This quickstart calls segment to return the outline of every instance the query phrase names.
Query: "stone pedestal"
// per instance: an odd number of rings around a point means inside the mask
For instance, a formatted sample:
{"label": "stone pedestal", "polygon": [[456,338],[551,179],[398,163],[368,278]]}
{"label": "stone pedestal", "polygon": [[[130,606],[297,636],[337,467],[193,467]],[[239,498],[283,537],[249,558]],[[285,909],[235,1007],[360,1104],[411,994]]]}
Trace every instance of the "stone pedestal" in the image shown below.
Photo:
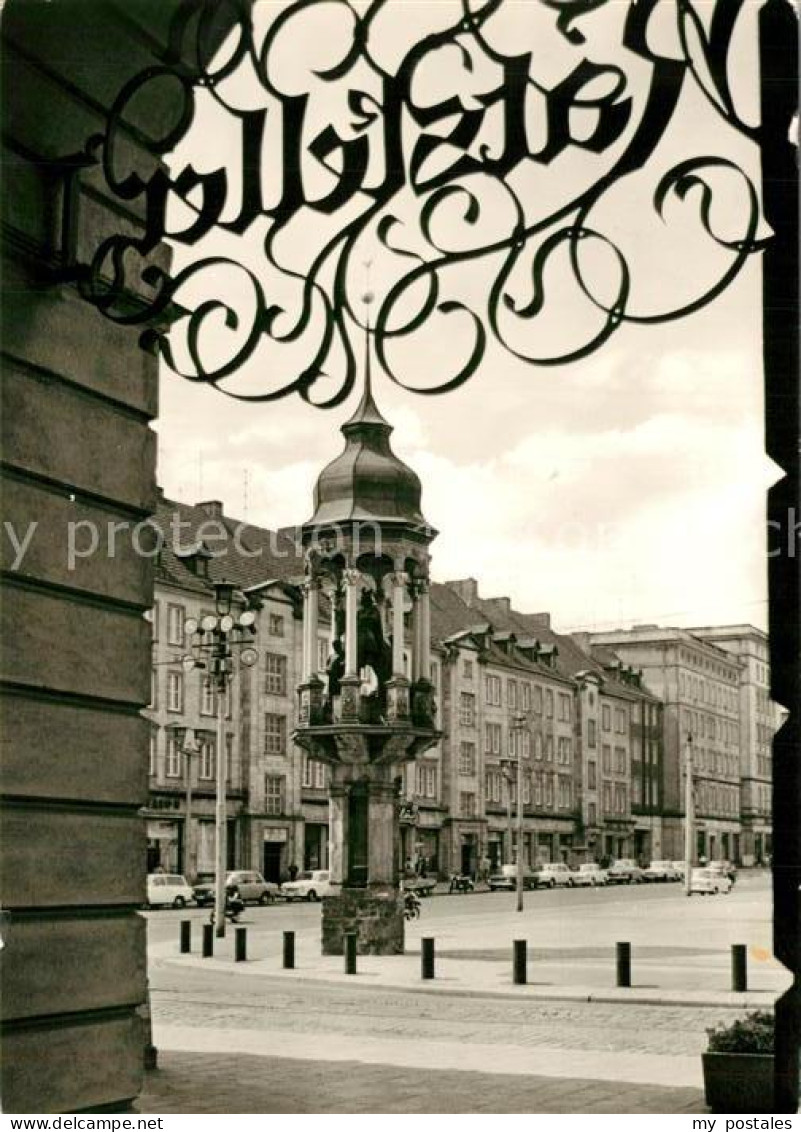
{"label": "stone pedestal", "polygon": [[398,676],[387,682],[387,718],[390,723],[401,722],[408,722],[410,718],[410,681],[404,676]]}
{"label": "stone pedestal", "polygon": [[403,898],[398,888],[390,885],[371,885],[364,888],[343,888],[338,894],[323,897],[322,922],[322,954],[327,955],[342,955],[344,951],[344,935],[349,932],[357,933],[357,953],[365,955],[398,955],[404,953],[404,927]]}
{"label": "stone pedestal", "polygon": [[312,726],[323,723],[323,698],[324,684],[318,677],[313,676],[305,683],[299,686],[299,721],[301,725]]}

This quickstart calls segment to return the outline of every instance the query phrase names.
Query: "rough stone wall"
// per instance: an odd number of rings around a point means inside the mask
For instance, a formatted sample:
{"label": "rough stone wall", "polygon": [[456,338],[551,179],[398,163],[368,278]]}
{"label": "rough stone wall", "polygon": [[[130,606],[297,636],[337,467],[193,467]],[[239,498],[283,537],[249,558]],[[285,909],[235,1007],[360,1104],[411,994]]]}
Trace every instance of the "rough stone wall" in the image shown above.
{"label": "rough stone wall", "polygon": [[357,932],[357,954],[380,955],[404,954],[404,930],[403,897],[397,888],[372,886],[364,889],[342,889],[339,894],[323,897],[322,934],[322,952],[327,955],[342,955],[344,951],[344,934]]}

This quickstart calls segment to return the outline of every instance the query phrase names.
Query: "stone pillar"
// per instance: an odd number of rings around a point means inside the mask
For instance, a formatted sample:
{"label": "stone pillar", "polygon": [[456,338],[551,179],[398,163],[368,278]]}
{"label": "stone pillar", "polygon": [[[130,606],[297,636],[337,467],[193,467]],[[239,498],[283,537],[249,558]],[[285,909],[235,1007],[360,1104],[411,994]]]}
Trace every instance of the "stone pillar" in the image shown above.
{"label": "stone pillar", "polygon": [[[398,850],[399,828],[396,810],[396,795],[394,783],[391,778],[385,781],[372,781],[370,785],[369,798],[369,885],[398,885]],[[388,774],[391,768],[385,768]]]}
{"label": "stone pillar", "polygon": [[430,658],[431,640],[430,617],[430,591],[428,579],[423,579],[418,583],[419,623],[418,637],[419,637],[418,679],[429,681],[430,673]]}
{"label": "stone pillar", "polygon": [[345,643],[345,674],[341,682],[341,716],[344,721],[358,721],[360,710],[360,681],[358,671],[358,649],[357,622],[360,576],[359,570],[346,569],[344,573],[346,608]]}
{"label": "stone pillar", "polygon": [[304,586],[304,637],[305,653],[303,671],[304,682],[317,678],[317,646],[319,607],[319,584],[317,579],[311,577]]}
{"label": "stone pillar", "polygon": [[358,676],[357,625],[360,573],[354,569],[346,569],[344,575],[346,594],[345,666],[345,678]]}
{"label": "stone pillar", "polygon": [[403,571],[389,575],[392,587],[392,606],[393,614],[392,618],[393,648],[393,673],[395,677],[405,676],[404,661],[404,639],[405,635],[404,620],[404,602],[408,577]]}
{"label": "stone pillar", "polygon": [[332,782],[330,788],[329,813],[329,864],[331,884],[340,887],[346,874],[347,867],[348,809],[348,788],[346,784]]}

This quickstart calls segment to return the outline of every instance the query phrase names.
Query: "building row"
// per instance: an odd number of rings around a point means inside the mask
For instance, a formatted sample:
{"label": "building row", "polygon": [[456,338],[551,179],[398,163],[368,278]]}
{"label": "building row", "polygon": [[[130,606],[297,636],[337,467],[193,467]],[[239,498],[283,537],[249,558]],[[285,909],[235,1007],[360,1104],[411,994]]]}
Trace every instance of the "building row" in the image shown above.
{"label": "building row", "polygon": [[[435,874],[476,873],[514,858],[519,758],[522,762],[523,855],[526,862],[565,860],[572,864],[615,857],[678,858],[683,855],[684,775],[689,745],[692,749],[698,856],[758,864],[770,856],[770,746],[777,716],[769,697],[766,635],[751,625],[682,629],[645,626],[613,633],[571,636],[554,631],[548,613],[521,614],[507,598],[483,599],[473,578],[430,586],[430,668],[441,740],[406,768],[398,785],[403,857],[416,867]],[[156,518],[160,541],[153,612],[153,672],[149,803],[147,808],[148,866],[200,875],[214,870],[214,820],[219,736],[226,768],[229,865],[259,869],[271,880],[328,863],[328,768],[292,742],[302,673],[304,557],[291,532],[273,532],[231,519],[214,500],[191,506],[162,498]],[[214,615],[214,581],[231,580],[256,614],[253,643],[258,659],[253,667],[237,666],[224,704],[208,686],[206,670],[187,666],[186,619]],[[335,632],[333,605],[322,593],[318,609],[316,670],[325,678]],[[404,662],[410,670],[411,639],[405,640]]]}

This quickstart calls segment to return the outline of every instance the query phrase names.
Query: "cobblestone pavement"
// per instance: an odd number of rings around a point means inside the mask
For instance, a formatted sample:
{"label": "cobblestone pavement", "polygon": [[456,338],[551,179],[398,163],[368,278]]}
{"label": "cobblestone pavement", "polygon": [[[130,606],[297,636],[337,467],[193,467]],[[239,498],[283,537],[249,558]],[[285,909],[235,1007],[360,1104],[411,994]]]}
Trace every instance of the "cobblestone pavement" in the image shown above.
{"label": "cobblestone pavement", "polygon": [[312,1062],[304,1060],[169,1052],[159,1055],[159,1069],[147,1075],[145,1090],[136,1107],[143,1113],[418,1113],[705,1113],[701,1090],[531,1076],[510,1076],[472,1072],[411,1070],[388,1066],[366,1066],[357,1062]]}
{"label": "cobblestone pavement", "polygon": [[188,969],[180,970],[156,964],[150,969],[153,1024],[200,1026],[223,1030],[263,1030],[420,1040],[507,1044],[512,1034],[516,1045],[581,1050],[638,1052],[669,1055],[700,1053],[706,1046],[705,1028],[736,1018],[741,1011],[725,1008],[623,1004],[540,1002],[460,997],[329,984],[292,983],[261,977],[240,977]]}

